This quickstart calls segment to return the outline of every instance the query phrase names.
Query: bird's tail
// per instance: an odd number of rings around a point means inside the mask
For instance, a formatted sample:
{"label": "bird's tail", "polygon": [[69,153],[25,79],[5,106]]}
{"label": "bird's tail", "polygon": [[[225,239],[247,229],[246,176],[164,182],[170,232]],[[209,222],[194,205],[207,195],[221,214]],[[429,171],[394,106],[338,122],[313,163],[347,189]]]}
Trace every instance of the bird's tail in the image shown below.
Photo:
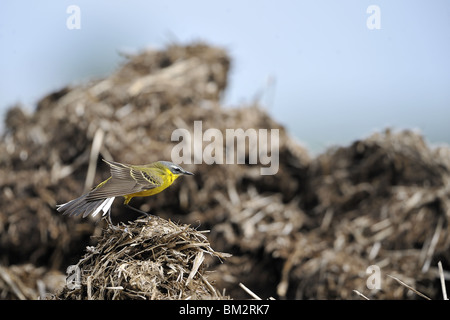
{"label": "bird's tail", "polygon": [[63,215],[76,216],[80,215],[84,218],[92,214],[93,217],[102,211],[102,216],[106,215],[110,208],[115,198],[116,197],[111,197],[103,199],[93,200],[85,200],[90,193],[86,193],[78,198],[57,206],[57,211],[62,213]]}

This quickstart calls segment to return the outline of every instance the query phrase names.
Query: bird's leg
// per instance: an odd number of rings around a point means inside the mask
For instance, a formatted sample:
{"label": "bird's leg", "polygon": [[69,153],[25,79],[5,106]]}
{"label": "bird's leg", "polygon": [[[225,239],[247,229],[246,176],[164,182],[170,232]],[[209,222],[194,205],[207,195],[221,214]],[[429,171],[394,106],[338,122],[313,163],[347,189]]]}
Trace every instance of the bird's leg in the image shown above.
{"label": "bird's leg", "polygon": [[111,208],[109,208],[107,215],[107,217],[108,221],[111,226],[114,226],[111,219]]}
{"label": "bird's leg", "polygon": [[119,230],[120,229],[119,227],[114,225],[111,219],[111,208],[109,208],[106,216],[108,224],[109,224],[111,228],[115,230]]}
{"label": "bird's leg", "polygon": [[134,211],[145,215],[150,218],[156,217],[158,217],[149,213],[136,208],[129,205],[130,204],[125,204],[125,206]]}

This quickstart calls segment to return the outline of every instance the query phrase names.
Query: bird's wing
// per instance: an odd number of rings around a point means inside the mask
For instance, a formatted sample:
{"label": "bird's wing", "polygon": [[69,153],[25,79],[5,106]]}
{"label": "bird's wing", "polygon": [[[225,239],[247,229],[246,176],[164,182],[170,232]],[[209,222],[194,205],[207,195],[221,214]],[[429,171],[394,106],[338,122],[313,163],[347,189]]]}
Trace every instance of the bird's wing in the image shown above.
{"label": "bird's wing", "polygon": [[111,178],[105,183],[100,185],[89,193],[86,200],[91,201],[105,198],[121,196],[127,195],[155,188],[161,186],[163,182],[159,176],[148,171],[141,171],[140,169],[145,167],[132,166],[111,161],[103,160],[110,165],[111,173]]}
{"label": "bird's wing", "polygon": [[145,166],[133,166],[130,170],[130,174],[133,179],[138,183],[146,187],[147,189],[161,186],[163,183],[163,178],[164,172],[160,169],[156,167],[152,167],[152,165]]}

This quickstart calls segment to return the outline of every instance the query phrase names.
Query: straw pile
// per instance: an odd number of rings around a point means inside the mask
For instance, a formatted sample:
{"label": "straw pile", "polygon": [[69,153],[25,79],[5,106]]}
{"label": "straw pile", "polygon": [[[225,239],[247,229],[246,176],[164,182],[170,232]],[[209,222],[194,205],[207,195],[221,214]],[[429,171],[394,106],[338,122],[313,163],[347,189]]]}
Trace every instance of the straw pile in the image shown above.
{"label": "straw pile", "polygon": [[[407,290],[386,275],[393,274],[432,297],[440,297],[435,267],[440,259],[447,270],[450,259],[448,229],[450,152],[448,147],[430,149],[419,134],[408,131],[379,133],[346,147],[332,148],[315,159],[258,105],[224,108],[220,106],[220,98],[225,90],[231,62],[225,50],[198,43],[185,46],[173,45],[162,51],[146,51],[126,59],[122,67],[109,77],[78,86],[68,86],[42,99],[33,114],[26,114],[19,105],[10,109],[5,120],[6,130],[0,143],[0,200],[3,205],[0,212],[0,264],[4,266],[30,264],[64,272],[68,266],[77,264],[82,270],[82,287],[78,290],[61,292],[60,299],[193,298],[249,298],[237,284],[241,283],[262,297],[321,299],[359,299],[353,289],[373,298],[410,298]],[[252,150],[246,145],[245,164],[182,164],[184,168],[195,173],[194,177],[183,177],[167,190],[153,197],[133,199],[131,205],[165,218],[147,222],[140,220],[117,200],[112,209],[112,220],[120,224],[121,232],[105,227],[104,223],[62,217],[55,210],[55,205],[72,199],[109,176],[108,167],[99,159],[104,158],[121,162],[139,164],[171,159],[171,152],[176,143],[170,140],[175,129],[186,129],[203,150],[208,144],[194,134],[194,121],[202,121],[202,132],[212,127],[224,133],[228,129],[279,129],[279,169],[276,175],[261,175],[262,163],[249,164]],[[368,290],[366,268],[376,264],[381,270],[382,290]],[[201,253],[209,253],[192,278],[187,281]],[[182,250],[171,242],[191,241],[197,245]],[[233,254],[221,264],[216,251]],[[164,220],[169,219],[196,226],[196,230]],[[160,251],[150,259],[149,250],[157,244]],[[260,152],[270,151],[269,143],[261,146]],[[173,269],[165,261],[176,261],[180,263]],[[207,237],[198,230],[211,230]],[[224,136],[223,153],[227,150]],[[227,295],[218,294],[225,288]]]}
{"label": "straw pile", "polygon": [[[337,297],[348,298],[352,296],[352,288],[378,298],[405,298],[410,292],[390,279],[387,274],[399,276],[405,282],[422,292],[434,297],[441,295],[437,284],[437,261],[442,260],[447,265],[449,244],[448,223],[450,212],[449,148],[430,149],[420,135],[411,131],[393,133],[389,130],[383,133],[377,133],[364,140],[354,142],[351,146],[330,151],[320,156],[311,164],[307,188],[315,193],[309,193],[304,205],[311,206],[311,212],[317,217],[315,230],[295,242],[296,249],[288,255],[292,265],[289,276],[303,281],[296,290],[297,298],[311,295],[310,283],[322,279],[325,285],[316,297],[322,298],[331,294]],[[366,289],[366,281],[369,275],[364,273],[369,265],[378,265],[381,270],[382,288],[381,292]],[[300,245],[310,249],[306,250],[299,249]]]}
{"label": "straw pile", "polygon": [[[242,259],[236,255],[219,268],[234,283],[236,273],[242,278],[239,268],[246,269],[246,284],[251,283],[256,292],[264,292],[267,297],[274,292],[265,290],[264,285],[271,284],[280,298],[305,299],[356,298],[354,290],[364,293],[366,297],[381,299],[401,299],[410,297],[411,292],[388,276],[393,275],[431,297],[435,297],[441,294],[437,279],[437,261],[442,260],[447,264],[450,240],[448,233],[448,219],[450,212],[449,149],[445,147],[432,150],[427,147],[420,135],[410,131],[394,133],[387,131],[381,134],[377,133],[365,140],[357,141],[350,146],[332,149],[310,162],[305,191],[289,203],[283,203],[279,194],[264,197],[251,190],[246,195],[246,200],[237,207],[228,205],[230,218],[212,230],[224,240],[226,250],[238,246],[246,258]],[[369,290],[367,284],[370,274],[365,271],[372,265],[379,266],[381,290]],[[253,259],[261,259],[258,270],[265,270],[263,278],[266,282],[260,283],[261,275],[245,264],[253,265],[247,257],[256,255]]]}
{"label": "straw pile", "polygon": [[212,249],[205,235],[187,225],[179,225],[163,219],[147,218],[138,220],[116,227],[109,225],[100,238],[96,246],[88,248],[88,252],[76,265],[81,274],[78,286],[75,280],[72,288],[66,288],[58,295],[58,299],[94,300],[151,299],[223,299],[228,297],[223,295],[212,286],[204,275],[205,266],[204,262],[206,254],[222,259],[228,255],[216,252]]}

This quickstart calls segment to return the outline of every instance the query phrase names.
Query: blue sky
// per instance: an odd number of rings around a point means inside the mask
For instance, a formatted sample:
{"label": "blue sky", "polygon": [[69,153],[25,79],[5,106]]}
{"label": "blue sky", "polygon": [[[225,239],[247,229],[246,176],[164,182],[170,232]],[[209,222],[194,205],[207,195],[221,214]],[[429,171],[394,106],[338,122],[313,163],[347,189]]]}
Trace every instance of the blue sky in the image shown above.
{"label": "blue sky", "polygon": [[[161,48],[174,40],[184,43],[194,40],[202,40],[228,49],[234,61],[224,105],[235,106],[258,99],[275,119],[286,126],[293,135],[313,152],[319,152],[332,144],[348,144],[352,141],[388,127],[419,129],[431,143],[450,142],[450,4],[449,0],[421,1],[310,0],[306,1],[150,1],[26,1],[3,1],[0,5],[0,109],[3,115],[7,108],[18,101],[22,103],[32,111],[37,100],[49,92],[65,86],[108,75],[123,61],[117,51],[135,52],[148,47]],[[78,5],[81,11],[81,30],[68,30],[66,25],[68,5]],[[381,30],[368,30],[366,22],[370,15],[366,11],[371,4],[380,7]]]}

